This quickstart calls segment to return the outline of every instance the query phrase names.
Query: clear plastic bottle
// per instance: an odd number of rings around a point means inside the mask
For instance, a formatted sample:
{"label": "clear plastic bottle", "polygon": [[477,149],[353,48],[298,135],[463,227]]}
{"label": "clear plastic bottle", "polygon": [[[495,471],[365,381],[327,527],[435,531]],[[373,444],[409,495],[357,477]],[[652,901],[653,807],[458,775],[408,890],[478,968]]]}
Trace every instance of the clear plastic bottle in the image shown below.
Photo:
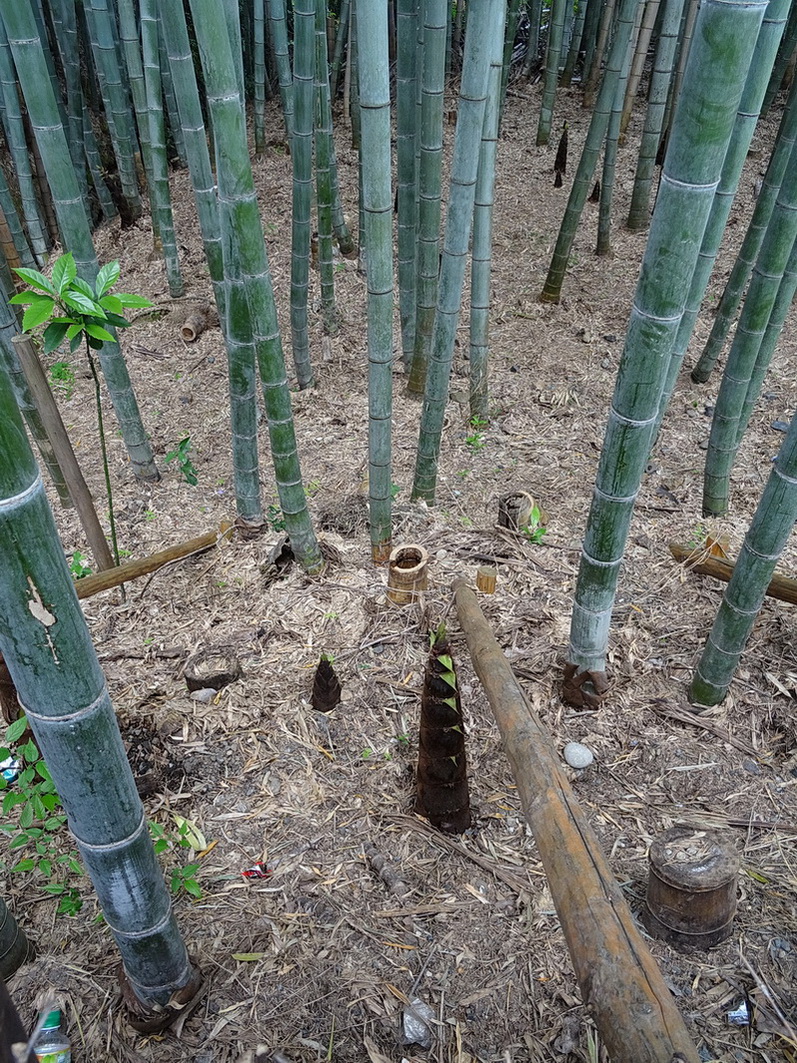
{"label": "clear plastic bottle", "polygon": [[39,1063],[71,1063],[71,1045],[69,1039],[61,1029],[62,1016],[59,1009],[49,1012],[44,1025],[34,1043],[33,1050]]}

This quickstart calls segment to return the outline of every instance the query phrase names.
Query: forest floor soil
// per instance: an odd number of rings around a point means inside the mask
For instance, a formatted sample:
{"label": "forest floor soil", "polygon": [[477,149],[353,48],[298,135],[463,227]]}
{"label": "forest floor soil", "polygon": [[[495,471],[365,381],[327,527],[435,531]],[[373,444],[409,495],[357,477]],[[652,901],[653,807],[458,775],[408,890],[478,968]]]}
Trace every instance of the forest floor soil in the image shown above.
{"label": "forest floor soil", "polygon": [[[702,470],[719,376],[698,387],[682,372],[635,509],[612,625],[609,696],[598,712],[572,709],[559,696],[582,535],[646,235],[625,230],[641,121],[637,115],[618,158],[612,255],[595,257],[597,206],[586,205],[559,306],[538,302],[588,121],[577,90],[559,92],[551,146],[534,147],[540,86],[511,85],[498,159],[494,240],[489,425],[468,423],[468,308],[460,321],[435,506],[409,503],[420,410],[397,363],[394,378],[394,543],[417,542],[430,554],[430,588],[420,604],[398,609],[386,600],[386,570],[372,564],[367,524],[366,288],[354,262],[339,259],[335,273],[340,332],[324,338],[318,309],[310,313],[316,388],[292,395],[308,503],[330,560],[323,576],[309,579],[293,564],[274,572],[268,557],[282,535],[265,428],[262,432],[262,484],[270,519],[264,533],[179,562],[83,604],[150,820],[175,837],[177,815],[199,828],[208,844],[196,876],[203,896],[175,895],[176,918],[205,977],[204,996],[179,1029],[148,1038],[131,1031],[116,989],[117,952],[86,880],[76,881],[85,902],[77,916],[59,916],[36,876],[3,873],[4,895],[39,952],[10,982],[26,1022],[47,985],[62,995],[76,1060],[235,1062],[262,1045],[279,1061],[433,1060],[437,1063],[573,1063],[590,1060],[594,1025],[581,1000],[551,894],[484,691],[474,675],[452,601],[451,582],[491,562],[499,571],[496,593],[479,599],[505,653],[557,748],[576,740],[594,751],[593,766],[566,772],[634,913],[644,904],[650,844],[677,823],[722,832],[741,856],[738,909],[732,936],[715,949],[684,954],[655,939],[649,944],[704,1060],[755,1063],[793,1059],[768,994],[797,1023],[797,801],[795,711],[797,688],[793,606],[767,599],[726,701],[700,716],[690,713],[685,692],[725,587],[674,562],[667,545],[725,535],[735,558],[783,437],[771,423],[788,420],[797,403],[794,322],[789,320],[733,475],[730,514],[710,523],[701,518]],[[97,232],[100,261],[121,260],[121,289],[148,295],[159,313],[141,315],[123,337],[123,349],[163,476],[157,485],[135,481],[113,426],[108,434],[120,545],[137,558],[211,530],[234,515],[225,349],[217,326],[186,345],[179,330],[189,310],[212,300],[187,172],[176,171],[172,190],[186,297],[171,301],[147,217],[123,232],[116,223]],[[448,624],[465,715],[473,828],[457,839],[438,833],[413,812],[420,687],[432,629]],[[254,166],[289,366],[290,160],[280,145],[278,111],[268,110],[274,142]],[[693,365],[742,236],[782,109],[779,102],[756,137],[686,365]],[[58,393],[63,416],[101,513],[105,498],[89,369],[75,356],[75,388]],[[192,700],[183,675],[187,660],[201,650],[238,659],[243,675],[205,703]],[[498,498],[508,491],[528,491],[544,511],[546,532],[539,544],[496,528]],[[312,678],[321,653],[331,654],[344,691],[341,704],[326,716],[309,707]],[[432,1048],[401,1044],[402,1013],[416,996],[434,1011]],[[341,124],[337,146],[346,207],[356,217],[356,158]],[[88,552],[76,515],[54,506],[66,553]],[[565,117],[570,125],[570,176],[554,188],[555,145]],[[163,458],[188,436],[196,486]],[[168,876],[193,858],[178,847],[163,856]],[[748,999],[755,1004],[752,1023],[737,1026],[728,1017]],[[792,542],[779,570],[797,572]],[[244,878],[242,872],[260,863],[268,877]],[[396,875],[379,877],[377,854]]]}

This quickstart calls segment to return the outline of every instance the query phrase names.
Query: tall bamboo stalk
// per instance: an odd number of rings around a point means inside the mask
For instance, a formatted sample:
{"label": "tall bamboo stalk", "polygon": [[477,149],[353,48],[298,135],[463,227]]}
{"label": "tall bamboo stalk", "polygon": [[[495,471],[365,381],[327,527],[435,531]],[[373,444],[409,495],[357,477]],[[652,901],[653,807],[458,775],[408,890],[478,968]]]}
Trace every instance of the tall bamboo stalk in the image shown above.
{"label": "tall bamboo stalk", "polygon": [[470,9],[466,31],[465,50],[452,164],[438,302],[421,419],[412,496],[434,504],[438,461],[456,330],[459,317],[478,172],[479,151],[493,60],[500,61],[503,39],[505,5],[503,0],[484,0],[484,3]]}
{"label": "tall bamboo stalk", "polygon": [[679,324],[758,33],[765,10],[765,0],[753,5],[744,0],[704,0],[698,15],[695,37],[672,133],[613,396],[584,541],[572,615],[565,692],[568,701],[595,703],[606,689],[605,665],[613,604],[633,509],[655,430],[670,350]]}
{"label": "tall bamboo stalk", "polygon": [[279,88],[282,102],[282,110],[288,144],[292,143],[293,131],[293,86],[290,59],[289,54],[285,0],[267,0],[269,22],[273,43],[274,56],[277,68]]}
{"label": "tall bamboo stalk", "polygon": [[294,24],[293,97],[294,110],[291,152],[293,166],[293,183],[290,302],[293,358],[299,387],[303,389],[312,386],[314,382],[310,356],[308,315],[311,230],[313,147],[313,91],[315,71],[315,0],[294,0],[293,10]]}
{"label": "tall bamboo stalk", "polygon": [[359,88],[361,115],[363,200],[365,213],[366,269],[368,292],[369,494],[370,504],[370,531],[372,558],[377,563],[387,561],[391,548],[391,448],[393,286],[390,95],[388,48],[387,6],[384,0],[375,0],[357,6],[358,38],[369,41],[369,47],[361,53],[359,65]]}
{"label": "tall bamboo stalk", "polygon": [[[31,8],[27,0],[0,0],[0,14],[4,20],[28,112],[47,173],[64,246],[73,253],[80,275],[91,282],[95,279],[98,267],[88,220],[58,111]],[[99,352],[100,362],[135,475],[141,479],[151,480],[159,478],[125,363],[117,343],[105,342]]]}
{"label": "tall bamboo stalk", "polygon": [[322,314],[325,333],[333,336],[337,331],[337,313],[335,304],[333,248],[333,181],[332,170],[333,148],[333,133],[330,97],[327,43],[326,0],[315,0],[315,38],[314,129],[318,243]]}
{"label": "tall bamboo stalk", "polygon": [[416,146],[419,131],[416,122],[417,67],[418,0],[399,0],[397,11],[396,129],[397,159],[397,202],[398,210],[397,249],[400,317],[402,341],[402,356],[405,373],[410,371],[414,351],[416,284],[416,245],[418,225]]}
{"label": "tall bamboo stalk", "polygon": [[307,572],[319,572],[324,564],[309,516],[301,473],[273,288],[250,162],[244,110],[238,93],[234,61],[224,17],[214,0],[191,0],[191,9],[201,57],[209,106],[212,114],[219,200],[223,225],[229,225],[223,243],[226,273],[243,281],[244,299],[240,299],[236,285],[231,285],[227,317],[229,323],[239,325],[254,341],[262,386],[278,495],[294,555]]}
{"label": "tall bamboo stalk", "polygon": [[171,900],[149,836],[145,814],[127,758],[106,684],[78,600],[37,467],[4,373],[0,373],[0,510],[0,646],[28,720],[68,816],[69,827],[97,893],[106,922],[120,949],[127,981],[146,1012],[186,1003],[198,988],[199,974],[192,966],[171,909]]}
{"label": "tall bamboo stalk", "polygon": [[715,705],[724,699],[762,604],[775,567],[797,520],[797,416],[793,416],[789,430],[774,464],[747,534],[689,689],[689,699],[701,707]]}
{"label": "tall bamboo stalk", "polygon": [[540,296],[541,301],[558,302],[560,297],[569,258],[579,221],[589,193],[597,161],[607,130],[621,72],[626,55],[638,0],[620,0],[616,29],[582,153],[573,183],[544,286]]}
{"label": "tall bamboo stalk", "polygon": [[640,231],[646,229],[650,221],[649,204],[653,173],[663,130],[667,98],[674,65],[678,36],[685,0],[665,0],[665,4],[650,82],[648,104],[637,164],[627,225],[631,231]]}
{"label": "tall bamboo stalk", "polygon": [[543,89],[536,139],[536,146],[546,145],[550,137],[552,122],[555,93],[559,78],[559,70],[562,47],[565,17],[569,0],[551,0]]}
{"label": "tall bamboo stalk", "polygon": [[720,300],[710,334],[699,359],[692,370],[691,377],[696,384],[707,380],[720,354],[752,269],[760,250],[790,157],[797,141],[797,78],[792,86],[760,192],[740,250]]}

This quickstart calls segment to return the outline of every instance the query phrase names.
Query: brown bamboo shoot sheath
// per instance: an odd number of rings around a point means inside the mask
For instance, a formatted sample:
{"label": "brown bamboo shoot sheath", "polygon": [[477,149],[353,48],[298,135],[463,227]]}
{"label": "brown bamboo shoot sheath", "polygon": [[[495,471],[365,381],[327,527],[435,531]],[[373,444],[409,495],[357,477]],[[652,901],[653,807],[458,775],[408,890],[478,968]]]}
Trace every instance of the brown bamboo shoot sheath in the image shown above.
{"label": "brown bamboo shoot sheath", "polygon": [[32,399],[40,414],[43,426],[55,453],[79,516],[98,569],[107,570],[114,566],[114,560],[96,513],[92,499],[45,375],[36,350],[29,336],[17,335],[12,339],[28,384]]}
{"label": "brown bamboo shoot sheath", "polygon": [[530,706],[472,592],[463,579],[453,581],[458,614],[476,672],[484,688],[499,727],[527,821],[534,835],[585,1004],[590,1008],[612,1063],[698,1063],[699,1057],[664,980],[643,939],[593,831],[574,796],[548,734]]}
{"label": "brown bamboo shoot sheath", "polygon": [[[675,542],[669,542],[669,549],[676,560],[687,564],[691,570],[701,574],[709,575],[727,582],[732,576],[735,566],[734,562],[709,554],[702,548],[694,549]],[[768,596],[797,605],[797,580],[775,573],[766,591]]]}
{"label": "brown bamboo shoot sheath", "polygon": [[232,525],[226,521],[222,521],[218,529],[165,549],[146,557],[100,572],[86,576],[76,581],[75,587],[79,599],[85,598],[151,572],[171,562],[208,549],[229,539],[232,533]]}

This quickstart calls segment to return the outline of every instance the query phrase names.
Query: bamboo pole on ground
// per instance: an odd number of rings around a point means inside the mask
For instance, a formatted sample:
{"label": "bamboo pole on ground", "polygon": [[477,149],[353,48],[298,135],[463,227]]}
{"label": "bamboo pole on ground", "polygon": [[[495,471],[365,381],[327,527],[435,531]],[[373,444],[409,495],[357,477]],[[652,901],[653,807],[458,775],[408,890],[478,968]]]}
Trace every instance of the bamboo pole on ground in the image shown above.
{"label": "bamboo pole on ground", "polygon": [[[669,549],[675,560],[686,564],[691,571],[707,575],[729,582],[734,571],[735,562],[707,553],[704,547],[693,548],[676,542],[669,542]],[[797,580],[775,572],[766,590],[767,596],[793,604],[797,604]]]}
{"label": "bamboo pole on ground", "polygon": [[667,986],[636,925],[619,886],[559,764],[549,736],[529,704],[465,579],[456,579],[453,584],[459,620],[465,634],[474,668],[483,685],[500,730],[525,815],[534,835],[585,1004],[589,1007],[612,1063],[697,1063],[699,1057]]}

